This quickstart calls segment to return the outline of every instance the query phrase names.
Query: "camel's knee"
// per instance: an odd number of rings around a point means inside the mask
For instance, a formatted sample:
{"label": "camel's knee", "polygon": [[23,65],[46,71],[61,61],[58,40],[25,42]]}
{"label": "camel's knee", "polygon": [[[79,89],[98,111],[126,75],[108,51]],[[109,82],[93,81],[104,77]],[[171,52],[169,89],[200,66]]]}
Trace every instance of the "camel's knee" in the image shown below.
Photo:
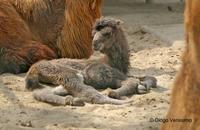
{"label": "camel's knee", "polygon": [[0,62],[1,66],[0,64],[0,74],[6,73],[10,73],[17,74],[21,72],[20,66],[18,64],[14,63],[6,63]]}
{"label": "camel's knee", "polygon": [[8,54],[1,55],[0,53],[0,74],[3,73],[12,73],[16,74],[20,73],[25,72],[28,70],[29,66],[30,65],[26,64],[25,60],[19,56],[15,54],[14,55],[12,54],[6,53]]}

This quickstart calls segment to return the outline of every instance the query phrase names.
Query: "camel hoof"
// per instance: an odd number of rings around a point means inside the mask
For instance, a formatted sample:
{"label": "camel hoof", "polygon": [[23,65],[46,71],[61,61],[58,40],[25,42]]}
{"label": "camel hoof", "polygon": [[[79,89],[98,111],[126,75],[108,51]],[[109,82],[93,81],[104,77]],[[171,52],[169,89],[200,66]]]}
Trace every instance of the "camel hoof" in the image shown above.
{"label": "camel hoof", "polygon": [[142,84],[138,85],[137,92],[139,94],[144,94],[149,93],[150,89],[150,88],[145,85],[140,85]]}
{"label": "camel hoof", "polygon": [[142,80],[141,78],[141,83],[142,85],[147,87],[150,88],[156,88],[157,86],[157,79],[155,77],[149,76],[145,76],[145,78],[144,76]]}

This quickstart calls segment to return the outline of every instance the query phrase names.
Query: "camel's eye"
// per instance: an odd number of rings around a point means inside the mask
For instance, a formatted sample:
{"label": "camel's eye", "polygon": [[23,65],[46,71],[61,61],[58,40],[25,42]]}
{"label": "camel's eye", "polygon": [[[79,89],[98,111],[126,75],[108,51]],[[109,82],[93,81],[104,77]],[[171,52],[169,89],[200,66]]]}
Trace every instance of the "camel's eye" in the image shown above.
{"label": "camel's eye", "polygon": [[98,25],[97,27],[96,25],[96,30],[99,31],[101,31],[104,27],[105,26]]}

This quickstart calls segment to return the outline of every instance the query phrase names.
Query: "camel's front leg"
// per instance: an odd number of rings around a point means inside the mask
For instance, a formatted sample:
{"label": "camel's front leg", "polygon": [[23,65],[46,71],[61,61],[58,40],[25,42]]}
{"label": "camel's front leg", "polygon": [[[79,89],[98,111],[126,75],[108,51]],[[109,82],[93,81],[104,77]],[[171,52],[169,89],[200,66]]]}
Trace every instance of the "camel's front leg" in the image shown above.
{"label": "camel's front leg", "polygon": [[155,87],[156,87],[157,83],[157,81],[155,77],[147,76],[143,77],[138,77],[137,79],[135,78],[129,78],[124,81],[122,81],[122,87],[119,88],[115,90],[111,90],[108,95],[110,97],[118,99],[122,96],[126,96],[134,94],[144,94],[149,92],[150,88]]}
{"label": "camel's front leg", "polygon": [[128,78],[127,80],[121,82],[122,86],[119,88],[118,89],[109,91],[108,96],[112,98],[119,99],[120,99],[121,96],[126,96],[130,95],[135,94],[138,92],[138,86],[140,81],[137,79],[132,78]]}
{"label": "camel's front leg", "polygon": [[77,97],[81,99],[86,102],[96,104],[111,104],[120,105],[130,102],[128,101],[119,100],[111,98],[110,98],[104,95],[103,95],[96,90],[96,89],[91,86],[84,84],[82,80],[72,79],[68,79],[64,85],[63,85],[65,89],[67,89],[68,92],[75,97]]}

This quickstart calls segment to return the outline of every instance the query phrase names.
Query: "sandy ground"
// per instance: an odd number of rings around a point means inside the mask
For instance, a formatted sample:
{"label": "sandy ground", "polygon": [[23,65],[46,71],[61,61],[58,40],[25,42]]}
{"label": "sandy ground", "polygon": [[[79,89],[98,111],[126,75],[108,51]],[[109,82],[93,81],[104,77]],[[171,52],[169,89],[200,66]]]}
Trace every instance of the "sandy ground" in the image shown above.
{"label": "sandy ground", "polygon": [[108,4],[104,9],[104,15],[107,15],[123,19],[125,21],[124,28],[130,45],[131,55],[131,64],[130,75],[147,75],[145,74],[156,76],[158,80],[158,88],[152,89],[149,94],[141,95],[134,95],[130,98],[133,102],[129,104],[119,106],[111,105],[99,105],[87,104],[83,107],[74,107],[68,106],[62,107],[54,106],[39,102],[33,99],[31,93],[24,89],[24,78],[25,74],[18,75],[6,74],[0,76],[1,83],[0,86],[0,130],[157,130],[162,122],[151,122],[150,119],[163,118],[166,114],[170,102],[169,99],[171,91],[171,87],[176,73],[180,67],[181,61],[180,61],[184,46],[183,41],[183,31],[182,27],[183,19],[182,15],[183,9],[183,5],[175,4],[168,4],[172,7],[173,12],[168,11],[167,7],[168,5],[157,4],[151,5],[147,5],[140,3],[133,4],[124,2],[125,3],[119,5],[117,3],[113,5]]}

